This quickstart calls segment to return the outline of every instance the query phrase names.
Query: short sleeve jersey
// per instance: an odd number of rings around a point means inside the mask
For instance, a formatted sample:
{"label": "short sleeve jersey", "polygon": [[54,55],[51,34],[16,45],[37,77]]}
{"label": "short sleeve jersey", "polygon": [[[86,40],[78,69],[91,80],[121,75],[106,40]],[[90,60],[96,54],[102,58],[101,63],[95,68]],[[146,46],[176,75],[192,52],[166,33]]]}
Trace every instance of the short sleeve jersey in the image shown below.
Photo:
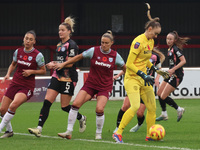
{"label": "short sleeve jersey", "polygon": [[[61,42],[57,44],[56,55],[56,60],[59,64],[60,63],[67,61],[69,57],[73,57],[77,55],[78,53],[78,49],[79,49],[76,43],[76,42],[71,39],[70,39],[64,43],[61,43]],[[76,70],[76,64],[73,64],[73,66],[69,68],[64,68],[58,71],[54,71],[52,76],[55,77],[59,80],[69,82],[77,82],[78,80],[78,74]]]}
{"label": "short sleeve jersey", "polygon": [[14,74],[12,81],[13,83],[18,84],[22,86],[28,87],[33,91],[35,87],[35,75],[33,74],[27,77],[24,77],[22,74],[23,70],[35,70],[39,67],[41,67],[45,65],[45,63],[43,55],[38,50],[34,48],[30,51],[25,51],[25,49],[23,48],[19,48],[14,52],[13,59],[14,62],[17,62],[17,68],[15,73]]}
{"label": "short sleeve jersey", "polygon": [[112,77],[113,79],[113,71],[115,67],[115,65],[117,65],[121,67],[125,64],[123,60],[119,54],[116,51],[112,50],[111,50],[107,53],[105,53],[102,51],[100,46],[96,46],[98,47],[94,47],[82,53],[84,58],[89,58],[91,59],[91,63],[90,70],[88,77],[85,84],[87,84],[89,87],[94,88],[101,91],[110,91],[112,90],[113,82]]}
{"label": "short sleeve jersey", "polygon": [[[131,45],[130,52],[129,51],[129,56],[135,54],[137,55],[137,57],[135,61],[133,63],[137,68],[145,73],[147,73],[147,63],[151,57],[152,53],[152,50],[154,46],[154,41],[153,39],[149,39],[149,41],[146,37],[145,34],[140,34],[142,35],[137,36],[133,41]],[[137,74],[130,69],[129,70],[129,66],[130,65],[126,64],[127,68],[126,73],[127,76],[137,76],[135,75]]]}
{"label": "short sleeve jersey", "polygon": [[[180,63],[180,59],[179,58],[184,55],[183,54],[182,50],[181,50],[175,45],[173,45],[169,50],[168,48],[168,53],[169,65],[169,69],[173,68],[175,66]],[[183,67],[181,67],[175,71],[175,73],[177,76],[178,77],[183,77],[184,74]]]}

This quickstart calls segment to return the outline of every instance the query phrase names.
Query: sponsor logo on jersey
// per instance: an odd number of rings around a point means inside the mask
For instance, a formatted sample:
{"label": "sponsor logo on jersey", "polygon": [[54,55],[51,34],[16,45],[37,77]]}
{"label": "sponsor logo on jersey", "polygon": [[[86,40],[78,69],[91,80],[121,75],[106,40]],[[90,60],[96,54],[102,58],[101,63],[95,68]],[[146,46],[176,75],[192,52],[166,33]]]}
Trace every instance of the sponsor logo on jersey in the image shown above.
{"label": "sponsor logo on jersey", "polygon": [[74,49],[70,49],[70,53],[69,56],[75,56],[75,50]]}
{"label": "sponsor logo on jersey", "polygon": [[20,64],[25,65],[27,65],[28,67],[32,64],[24,61],[17,60],[19,61],[16,61]]}
{"label": "sponsor logo on jersey", "polygon": [[137,41],[134,46],[135,49],[138,49],[140,45],[139,41],[138,43]]}
{"label": "sponsor logo on jersey", "polygon": [[103,62],[101,62],[95,61],[95,64],[100,66],[104,66],[110,68],[111,66],[111,64],[107,64]]}
{"label": "sponsor logo on jersey", "polygon": [[57,62],[63,62],[64,61],[64,57],[62,56],[57,56]]}
{"label": "sponsor logo on jersey", "polygon": [[148,50],[149,51],[144,51],[144,54],[148,54],[152,52]]}
{"label": "sponsor logo on jersey", "polygon": [[178,50],[176,53],[178,57],[182,56],[182,55]]}
{"label": "sponsor logo on jersey", "polygon": [[29,55],[28,60],[31,61],[33,57],[31,55],[30,57]]}

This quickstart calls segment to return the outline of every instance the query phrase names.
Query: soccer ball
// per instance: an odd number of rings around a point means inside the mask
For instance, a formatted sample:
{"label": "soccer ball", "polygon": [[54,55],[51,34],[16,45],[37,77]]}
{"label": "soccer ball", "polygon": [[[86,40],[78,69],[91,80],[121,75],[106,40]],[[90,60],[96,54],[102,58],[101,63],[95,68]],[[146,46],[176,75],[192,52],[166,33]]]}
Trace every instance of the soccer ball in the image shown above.
{"label": "soccer ball", "polygon": [[159,124],[157,124],[153,125],[149,130],[150,136],[153,140],[160,140],[164,138],[165,134],[165,130],[163,126]]}

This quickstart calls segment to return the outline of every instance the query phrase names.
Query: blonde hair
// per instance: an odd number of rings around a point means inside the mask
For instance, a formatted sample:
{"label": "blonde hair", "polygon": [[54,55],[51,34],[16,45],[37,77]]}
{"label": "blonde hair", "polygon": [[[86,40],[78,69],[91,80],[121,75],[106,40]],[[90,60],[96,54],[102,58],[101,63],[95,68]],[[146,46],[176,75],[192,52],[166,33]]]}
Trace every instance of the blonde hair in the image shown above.
{"label": "blonde hair", "polygon": [[168,33],[174,36],[174,41],[175,39],[174,43],[178,48],[182,50],[184,45],[187,45],[187,41],[191,38],[187,37],[180,37],[177,32],[178,31],[175,31]]}
{"label": "blonde hair", "polygon": [[63,25],[69,30],[72,32],[74,32],[74,28],[73,30],[75,22],[74,18],[73,18],[70,16],[66,18],[63,23],[60,24]]}
{"label": "blonde hair", "polygon": [[112,41],[114,41],[114,38],[111,30],[107,30],[107,32],[102,35],[102,37],[106,37],[110,39]]}
{"label": "blonde hair", "polygon": [[152,18],[150,12],[150,6],[147,2],[146,4],[148,9],[147,14],[147,18],[148,16],[149,20],[145,25],[145,30],[146,30],[150,27],[154,28],[157,27],[161,27],[160,23],[158,22],[160,19],[158,17]]}
{"label": "blonde hair", "polygon": [[158,47],[154,47],[152,51],[157,54],[158,54],[158,55],[160,58],[161,65],[163,63],[165,59],[165,55],[160,51]]}

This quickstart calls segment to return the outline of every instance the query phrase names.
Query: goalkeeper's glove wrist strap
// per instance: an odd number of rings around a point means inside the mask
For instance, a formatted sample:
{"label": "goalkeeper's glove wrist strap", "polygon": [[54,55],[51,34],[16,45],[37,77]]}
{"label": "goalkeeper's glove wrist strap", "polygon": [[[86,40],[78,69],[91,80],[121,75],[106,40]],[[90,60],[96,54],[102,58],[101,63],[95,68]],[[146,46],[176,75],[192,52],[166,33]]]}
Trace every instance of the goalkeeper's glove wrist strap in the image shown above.
{"label": "goalkeeper's glove wrist strap", "polygon": [[145,73],[140,70],[138,70],[137,75],[138,75],[144,79],[146,75]]}

